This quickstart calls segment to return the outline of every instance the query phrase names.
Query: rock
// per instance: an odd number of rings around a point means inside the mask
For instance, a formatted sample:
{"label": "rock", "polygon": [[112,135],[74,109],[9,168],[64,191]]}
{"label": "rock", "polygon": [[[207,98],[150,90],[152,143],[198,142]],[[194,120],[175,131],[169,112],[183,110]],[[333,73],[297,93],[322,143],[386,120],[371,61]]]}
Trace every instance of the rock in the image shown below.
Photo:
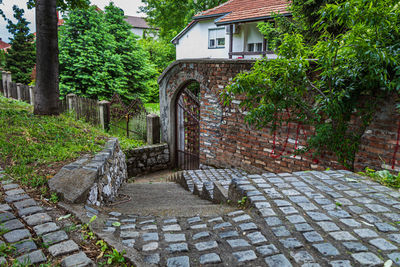
{"label": "rock", "polygon": [[51,222],[52,220],[52,218],[46,213],[39,213],[25,217],[24,218],[25,221],[28,225],[33,226],[34,226],[48,222]]}
{"label": "rock", "polygon": [[3,238],[4,237],[8,243],[12,243],[17,242],[26,238],[31,237],[30,231],[26,229],[22,229],[20,230],[15,230],[5,234],[4,234]]}
{"label": "rock", "polygon": [[19,263],[26,264],[28,263],[33,264],[41,263],[46,261],[46,257],[45,256],[41,250],[37,250],[28,254],[23,255],[19,257],[16,259]]}
{"label": "rock", "polygon": [[92,260],[88,258],[84,252],[79,252],[79,253],[66,257],[61,261],[61,266],[64,267],[80,267],[95,266],[95,265]]}
{"label": "rock", "polygon": [[55,223],[51,222],[47,223],[35,226],[33,229],[36,233],[36,234],[40,236],[40,235],[47,234],[47,233],[56,231],[60,229]]}
{"label": "rock", "polygon": [[48,250],[51,255],[55,257],[58,256],[70,253],[76,251],[80,250],[79,249],[78,245],[73,241],[71,240],[69,240],[49,247]]}

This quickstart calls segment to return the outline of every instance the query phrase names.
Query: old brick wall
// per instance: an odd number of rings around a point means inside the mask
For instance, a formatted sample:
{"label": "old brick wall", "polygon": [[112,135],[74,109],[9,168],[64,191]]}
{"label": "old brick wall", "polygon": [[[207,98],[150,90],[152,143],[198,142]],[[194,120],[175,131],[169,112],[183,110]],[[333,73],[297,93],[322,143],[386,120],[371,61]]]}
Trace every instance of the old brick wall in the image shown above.
{"label": "old brick wall", "polygon": [[[182,60],[176,62],[167,69],[159,79],[161,106],[161,114],[163,141],[168,142],[173,150],[174,134],[171,129],[174,123],[173,112],[166,112],[173,110],[175,97],[188,81],[195,80],[199,82],[201,91],[200,124],[200,154],[201,162],[219,167],[234,166],[255,172],[263,170],[274,172],[288,172],[304,170],[321,170],[326,168],[343,169],[332,153],[328,152],[314,157],[310,153],[294,156],[295,149],[307,146],[307,138],[315,133],[312,127],[295,123],[285,124],[277,128],[277,132],[271,132],[271,126],[261,130],[257,130],[247,125],[244,121],[245,110],[240,110],[240,100],[234,100],[230,107],[224,107],[219,96],[221,91],[237,73],[251,69],[253,62],[249,61],[223,60]],[[399,117],[394,109],[395,105],[392,101],[384,103],[363,136],[361,142],[360,150],[356,157],[355,167],[357,171],[362,170],[367,166],[375,169],[399,167],[400,150],[397,154],[399,133]],[[288,113],[284,116],[294,116]]]}

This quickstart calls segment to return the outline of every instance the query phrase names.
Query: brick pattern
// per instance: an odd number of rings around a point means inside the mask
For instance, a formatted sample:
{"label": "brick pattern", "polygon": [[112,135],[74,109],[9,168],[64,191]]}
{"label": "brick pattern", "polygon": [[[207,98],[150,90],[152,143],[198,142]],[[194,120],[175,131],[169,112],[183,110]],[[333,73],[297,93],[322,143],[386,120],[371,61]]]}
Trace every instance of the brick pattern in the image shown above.
{"label": "brick pattern", "polygon": [[[201,91],[200,124],[200,155],[201,163],[221,167],[240,167],[248,171],[258,171],[265,170],[273,172],[287,172],[307,170],[322,170],[328,167],[334,169],[343,169],[344,167],[339,164],[334,154],[328,151],[315,158],[310,154],[294,156],[295,147],[300,148],[307,145],[306,139],[314,133],[313,127],[291,123],[278,127],[276,133],[271,132],[271,127],[267,127],[261,130],[257,130],[247,125],[244,121],[245,110],[240,109],[240,99],[234,100],[230,107],[224,107],[219,95],[221,91],[233,77],[240,72],[249,70],[253,62],[241,61],[193,60],[178,62],[171,66],[160,78],[161,89],[161,94],[166,94],[171,102],[174,96],[189,80],[195,80],[199,82]],[[363,135],[359,152],[356,156],[355,167],[356,171],[364,170],[367,166],[375,169],[392,168],[394,158],[395,162],[394,167],[399,167],[400,153],[395,153],[399,147],[397,142],[400,117],[395,112],[395,99],[385,103]],[[357,124],[357,117],[353,120]],[[168,80],[167,84],[162,82]]]}

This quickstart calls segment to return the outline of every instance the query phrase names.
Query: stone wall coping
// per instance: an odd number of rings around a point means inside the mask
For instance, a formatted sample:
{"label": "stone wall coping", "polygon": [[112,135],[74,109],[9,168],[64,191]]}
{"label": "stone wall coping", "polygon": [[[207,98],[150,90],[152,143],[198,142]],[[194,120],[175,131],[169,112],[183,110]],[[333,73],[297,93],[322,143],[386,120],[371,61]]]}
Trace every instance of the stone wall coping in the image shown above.
{"label": "stone wall coping", "polygon": [[162,73],[159,77],[158,79],[158,83],[166,76],[168,72],[176,66],[180,64],[209,64],[252,64],[256,62],[256,60],[242,59],[227,59],[221,58],[219,59],[204,58],[200,59],[183,59],[177,60],[170,64]]}

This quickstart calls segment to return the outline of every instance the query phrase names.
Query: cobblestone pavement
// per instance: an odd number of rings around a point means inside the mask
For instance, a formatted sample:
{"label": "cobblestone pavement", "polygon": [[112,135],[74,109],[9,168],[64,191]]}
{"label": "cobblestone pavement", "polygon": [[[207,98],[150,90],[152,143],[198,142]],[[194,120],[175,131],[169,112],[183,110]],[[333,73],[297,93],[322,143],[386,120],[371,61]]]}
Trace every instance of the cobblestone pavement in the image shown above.
{"label": "cobblestone pavement", "polygon": [[394,265],[400,265],[400,211],[400,192],[394,190],[347,171],[303,172],[275,174],[249,175],[232,171],[220,171],[206,170],[191,172],[195,177],[222,174],[234,175],[230,189],[238,191],[241,196],[246,196],[251,208],[209,217],[173,218],[145,217],[115,213],[110,213],[103,231],[110,232],[128,248],[135,248],[146,262],[163,266],[196,266],[210,264],[224,266],[335,266],[383,266],[384,262],[392,260]]}
{"label": "cobblestone pavement", "polygon": [[[49,258],[54,259],[61,258],[61,266],[88,266],[94,263],[84,253],[80,251],[79,247],[73,240],[69,239],[69,235],[56,224],[54,219],[33,199],[22,189],[16,184],[9,180],[4,180],[4,174],[0,167],[0,174],[1,186],[4,191],[4,202],[0,204],[0,230],[2,237],[0,241],[0,246],[4,247],[9,245],[15,247],[13,255],[18,262],[27,265],[47,262]],[[5,257],[0,257],[0,265],[6,265],[7,261]]]}

